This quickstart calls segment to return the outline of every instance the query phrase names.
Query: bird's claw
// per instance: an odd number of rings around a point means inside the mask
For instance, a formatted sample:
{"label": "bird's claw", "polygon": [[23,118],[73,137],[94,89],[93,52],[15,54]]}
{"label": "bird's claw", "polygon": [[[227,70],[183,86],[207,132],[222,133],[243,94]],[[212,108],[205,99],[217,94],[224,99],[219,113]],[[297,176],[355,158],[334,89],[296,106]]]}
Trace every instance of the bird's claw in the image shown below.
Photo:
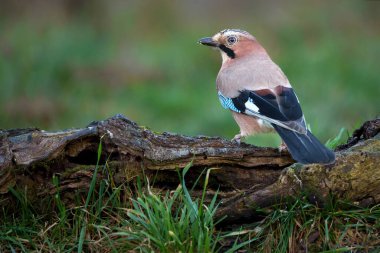
{"label": "bird's claw", "polygon": [[233,139],[230,141],[234,142],[238,142],[236,143],[241,144],[242,139],[245,138],[240,134],[236,134],[238,135],[235,135]]}
{"label": "bird's claw", "polygon": [[288,150],[287,146],[283,141],[278,148],[278,149],[280,153],[287,152]]}

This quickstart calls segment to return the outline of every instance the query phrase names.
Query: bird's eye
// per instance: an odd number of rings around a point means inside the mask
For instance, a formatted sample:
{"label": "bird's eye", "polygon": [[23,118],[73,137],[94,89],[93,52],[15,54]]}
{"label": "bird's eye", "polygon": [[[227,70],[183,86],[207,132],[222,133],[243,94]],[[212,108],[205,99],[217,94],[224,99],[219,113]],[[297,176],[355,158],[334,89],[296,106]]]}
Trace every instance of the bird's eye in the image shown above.
{"label": "bird's eye", "polygon": [[237,41],[237,37],[235,36],[229,36],[227,39],[227,43],[228,45],[232,45],[236,43]]}

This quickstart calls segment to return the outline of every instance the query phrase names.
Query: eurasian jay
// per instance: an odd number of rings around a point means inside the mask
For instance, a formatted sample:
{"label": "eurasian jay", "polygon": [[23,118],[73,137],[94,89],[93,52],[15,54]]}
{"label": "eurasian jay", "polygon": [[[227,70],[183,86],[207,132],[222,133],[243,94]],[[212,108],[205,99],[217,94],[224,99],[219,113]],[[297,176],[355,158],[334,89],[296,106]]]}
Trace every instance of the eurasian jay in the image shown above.
{"label": "eurasian jay", "polygon": [[279,67],[271,59],[266,51],[252,35],[245,31],[236,29],[226,29],[210,37],[200,39],[199,43],[220,49],[222,57],[222,65],[217,76],[216,83],[219,99],[223,107],[230,110],[240,129],[240,133],[233,139],[237,141],[246,136],[276,130],[286,145],[291,155],[296,161],[304,164],[315,163],[329,164],[335,161],[335,154],[318,141],[308,129],[298,99],[287,78]]}

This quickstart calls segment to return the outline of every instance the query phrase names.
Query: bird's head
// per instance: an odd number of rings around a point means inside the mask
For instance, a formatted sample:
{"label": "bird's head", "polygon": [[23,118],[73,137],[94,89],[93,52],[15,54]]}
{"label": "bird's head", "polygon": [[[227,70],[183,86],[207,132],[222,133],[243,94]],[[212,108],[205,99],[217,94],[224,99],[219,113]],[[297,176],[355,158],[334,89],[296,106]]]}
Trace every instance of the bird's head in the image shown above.
{"label": "bird's head", "polygon": [[219,49],[222,55],[223,63],[227,61],[241,58],[252,53],[256,53],[265,52],[265,51],[257,41],[254,36],[245,31],[237,29],[226,29],[219,32],[211,37],[206,37],[199,40],[199,43],[203,45],[214,47]]}

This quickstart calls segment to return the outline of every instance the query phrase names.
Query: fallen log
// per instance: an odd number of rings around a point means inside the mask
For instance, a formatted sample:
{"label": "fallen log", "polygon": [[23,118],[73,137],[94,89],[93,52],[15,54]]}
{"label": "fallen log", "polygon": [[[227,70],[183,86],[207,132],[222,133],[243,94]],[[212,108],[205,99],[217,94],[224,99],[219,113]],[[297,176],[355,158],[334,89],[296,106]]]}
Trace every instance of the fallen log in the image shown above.
{"label": "fallen log", "polygon": [[31,200],[35,202],[56,192],[56,187],[52,182],[53,175],[59,176],[60,191],[67,194],[88,189],[97,160],[97,153],[100,140],[102,141],[101,164],[107,163],[108,172],[99,174],[99,179],[109,176],[115,186],[134,181],[138,175],[154,178],[154,187],[170,190],[176,188],[179,182],[177,170],[183,168],[192,160],[193,164],[186,177],[190,184],[196,180],[205,168],[216,168],[211,171],[208,188],[210,196],[218,189],[222,204],[217,214],[218,218],[228,214],[227,222],[250,218],[254,216],[253,208],[270,206],[281,199],[307,190],[312,197],[323,201],[331,193],[341,198],[367,205],[380,202],[380,138],[378,133],[380,128],[380,119],[371,121],[353,136],[348,145],[338,149],[335,165],[305,165],[295,164],[288,152],[280,152],[274,148],[264,148],[246,144],[239,144],[221,138],[203,136],[191,137],[168,133],[155,133],[119,115],[109,119],[91,123],[87,128],[67,130],[59,132],[48,132],[37,129],[16,129],[0,131],[0,206],[9,203],[10,196],[9,189],[14,186],[23,189]]}

